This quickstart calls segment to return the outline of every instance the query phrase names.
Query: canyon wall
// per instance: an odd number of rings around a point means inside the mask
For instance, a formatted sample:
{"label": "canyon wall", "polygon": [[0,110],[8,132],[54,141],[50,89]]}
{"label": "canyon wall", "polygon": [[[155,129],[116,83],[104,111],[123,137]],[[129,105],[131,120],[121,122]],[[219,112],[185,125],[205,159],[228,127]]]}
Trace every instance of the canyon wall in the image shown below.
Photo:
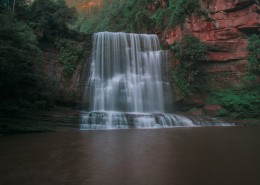
{"label": "canyon wall", "polygon": [[[259,35],[260,29],[260,10],[259,1],[249,0],[203,0],[201,3],[202,8],[207,11],[210,18],[210,20],[203,17],[198,17],[194,15],[187,17],[183,26],[184,27],[178,26],[163,33],[163,40],[171,45],[177,40],[181,38],[186,34],[190,34],[200,38],[200,40],[211,45],[213,49],[208,56],[208,61],[205,62],[205,70],[208,82],[208,86],[217,89],[228,88],[236,86],[239,86],[243,78],[247,72],[248,59],[247,36],[255,33]],[[191,105],[198,104],[203,104],[205,97],[197,96],[185,101]]]}
{"label": "canyon wall", "polygon": [[[248,60],[247,37],[248,36],[254,33],[259,34],[260,30],[260,12],[259,1],[255,0],[201,0],[201,7],[208,13],[210,20],[203,17],[198,17],[194,15],[187,17],[183,26],[183,28],[180,26],[160,32],[161,40],[171,45],[177,40],[181,38],[186,34],[190,34],[200,38],[200,40],[211,45],[213,49],[208,56],[208,60],[204,64],[209,88],[221,89],[239,86],[247,71]],[[90,64],[84,61],[79,64],[70,79],[65,79],[62,73],[62,65],[58,60],[58,53],[53,50],[44,51],[45,70],[48,77],[55,80],[58,84],[59,89],[58,96],[58,100],[61,104],[76,105],[81,105],[84,86],[87,76],[86,72]],[[197,107],[197,106],[206,107],[205,99],[207,98],[207,93],[198,94],[180,101],[183,104],[189,105],[188,108]],[[160,7],[165,8],[169,5],[167,0],[155,0],[148,8],[151,12]],[[176,101],[180,100],[175,96]]]}
{"label": "canyon wall", "polygon": [[59,57],[59,53],[58,51],[54,49],[49,49],[51,50],[45,50],[43,53],[44,67],[44,71],[46,75],[47,78],[54,82],[54,83],[56,90],[55,101],[56,99],[56,104],[60,106],[71,107],[78,109],[80,109],[80,107],[82,103],[82,99],[84,91],[86,78],[87,78],[87,71],[88,66],[86,61],[87,59],[80,61],[73,73],[71,77],[65,77],[63,74],[63,66],[59,60],[58,57]]}

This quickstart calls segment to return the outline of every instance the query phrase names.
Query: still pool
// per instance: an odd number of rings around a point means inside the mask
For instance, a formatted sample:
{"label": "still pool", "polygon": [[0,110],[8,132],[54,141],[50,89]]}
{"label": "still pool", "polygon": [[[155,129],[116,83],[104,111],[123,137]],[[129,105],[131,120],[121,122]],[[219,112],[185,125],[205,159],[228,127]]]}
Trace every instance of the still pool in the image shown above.
{"label": "still pool", "polygon": [[0,185],[7,185],[122,185],[260,185],[260,127],[189,127],[187,128],[157,129],[137,129],[92,131],[64,130],[53,133],[42,133],[0,136]]}

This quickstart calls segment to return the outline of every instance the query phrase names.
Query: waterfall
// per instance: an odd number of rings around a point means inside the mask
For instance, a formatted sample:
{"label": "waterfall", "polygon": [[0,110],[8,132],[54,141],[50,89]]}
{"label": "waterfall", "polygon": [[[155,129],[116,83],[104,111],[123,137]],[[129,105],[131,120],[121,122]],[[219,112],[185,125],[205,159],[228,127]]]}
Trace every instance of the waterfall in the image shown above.
{"label": "waterfall", "polygon": [[94,38],[92,56],[90,77],[86,85],[85,95],[84,99],[90,102],[90,112],[84,112],[82,115],[81,129],[98,129],[121,128],[160,127],[183,126],[193,126],[194,122],[190,119],[179,115],[167,114],[166,106],[170,101],[170,92],[169,84],[166,80],[167,75],[165,71],[167,63],[167,52],[160,49],[160,44],[157,35],[125,33],[100,32],[94,34]]}

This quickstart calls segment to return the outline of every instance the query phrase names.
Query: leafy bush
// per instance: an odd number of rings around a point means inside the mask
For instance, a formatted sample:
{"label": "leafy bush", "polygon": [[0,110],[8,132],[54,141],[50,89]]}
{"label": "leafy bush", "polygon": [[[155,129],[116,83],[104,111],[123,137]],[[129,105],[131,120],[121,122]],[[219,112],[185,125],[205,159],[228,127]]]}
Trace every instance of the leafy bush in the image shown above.
{"label": "leafy bush", "polygon": [[174,70],[172,76],[173,85],[178,89],[180,94],[184,96],[188,96],[192,94],[196,89],[202,85],[203,85],[203,75],[202,73],[203,69],[201,63],[206,60],[209,49],[209,46],[204,43],[200,42],[200,40],[199,39],[195,37],[190,35],[186,35],[180,40],[174,43],[175,44],[171,46],[171,49],[174,53],[179,63],[177,67]]}
{"label": "leafy bush", "polygon": [[152,17],[150,17],[153,22],[157,28],[162,28],[160,29],[164,28],[165,24],[166,10],[162,8],[158,8],[151,16]]}
{"label": "leafy bush", "polygon": [[186,17],[192,15],[193,13],[199,16],[203,16],[209,19],[209,17],[207,13],[201,9],[200,5],[199,0],[169,0],[167,7],[162,8],[158,5],[156,10],[153,12],[149,12],[149,7],[148,9],[150,3],[159,3],[158,1],[148,0],[127,0],[123,1],[105,1],[105,5],[100,11],[87,13],[86,12],[82,13],[80,20],[77,22],[77,26],[73,27],[79,27],[81,31],[90,33],[102,31],[117,31],[134,32],[138,33],[143,32],[153,32],[154,28],[157,30],[162,30],[165,28],[171,28],[184,23]]}
{"label": "leafy bush", "polygon": [[173,27],[178,25],[178,24],[182,25],[185,21],[186,16],[191,16],[193,13],[197,15],[198,16],[203,16],[209,19],[209,17],[207,13],[201,9],[200,4],[200,0],[169,0],[169,5],[166,11],[166,15],[168,18],[167,27]]}
{"label": "leafy bush", "polygon": [[228,89],[216,92],[213,92],[208,99],[208,103],[218,104],[222,105],[228,112],[243,112],[241,113],[255,112],[260,111],[260,90],[259,88],[251,90],[247,89]]}
{"label": "leafy bush", "polygon": [[223,111],[226,116],[241,117],[247,117],[252,115],[259,116],[260,108],[260,89],[254,82],[254,81],[260,73],[260,63],[259,59],[260,47],[260,39],[259,35],[252,34],[248,39],[248,49],[250,53],[248,59],[249,63],[248,67],[249,71],[247,78],[251,81],[243,81],[247,83],[241,84],[241,88],[231,89],[227,89],[211,93],[208,99],[208,103],[218,104],[222,105],[225,109]]}
{"label": "leafy bush", "polygon": [[[0,87],[0,112],[13,114],[37,111],[39,109],[48,109],[54,106],[57,91],[55,82],[47,78],[43,71],[43,64],[41,50],[46,44],[53,47],[54,41],[63,38],[75,38],[79,35],[76,31],[72,32],[69,28],[69,24],[74,21],[76,14],[75,9],[67,7],[64,0],[22,0],[16,1],[14,11],[13,10],[13,1],[0,1],[0,72],[1,76]],[[71,43],[66,41],[61,49],[61,54],[60,59],[65,65],[64,75],[69,75],[74,70],[79,58],[83,56],[83,52],[79,45],[75,42]]]}
{"label": "leafy bush", "polygon": [[180,67],[181,66],[178,66],[173,70],[172,75],[173,86],[177,88],[174,89],[179,92],[177,93],[183,96],[189,96],[193,94],[194,89],[192,88],[187,80],[187,73],[185,69]]}
{"label": "leafy bush", "polygon": [[42,76],[40,57],[40,51],[36,37],[34,34],[32,29],[25,23],[17,20],[12,13],[0,13],[0,25],[1,23],[0,32],[0,72],[1,76],[0,87],[1,100],[0,107],[0,112],[10,112],[15,113],[20,112],[23,110],[35,110],[41,107],[48,107],[51,103],[51,96],[47,93],[51,92],[47,87],[46,81]]}
{"label": "leafy bush", "polygon": [[148,17],[148,11],[145,6],[147,3],[146,1],[134,0],[129,0],[122,2],[115,1],[109,2],[111,1],[105,1],[103,7],[100,11],[96,12],[85,13],[85,12],[81,14],[80,20],[82,20],[82,16],[84,18],[83,21],[78,21],[78,25],[74,27],[79,27],[81,31],[89,33],[104,31],[116,31],[135,32],[137,33],[146,30],[151,21]]}
{"label": "leafy bush", "polygon": [[52,42],[57,39],[57,37],[65,36],[68,35],[69,29],[69,24],[76,20],[76,12],[74,8],[68,8],[64,0],[56,0],[58,1],[50,0],[34,0],[30,7],[30,24],[33,29],[34,29],[39,41],[42,42]]}
{"label": "leafy bush", "polygon": [[248,39],[248,48],[250,53],[249,56],[248,60],[249,62],[249,71],[250,71],[252,75],[260,75],[260,36],[255,34],[252,34]]}

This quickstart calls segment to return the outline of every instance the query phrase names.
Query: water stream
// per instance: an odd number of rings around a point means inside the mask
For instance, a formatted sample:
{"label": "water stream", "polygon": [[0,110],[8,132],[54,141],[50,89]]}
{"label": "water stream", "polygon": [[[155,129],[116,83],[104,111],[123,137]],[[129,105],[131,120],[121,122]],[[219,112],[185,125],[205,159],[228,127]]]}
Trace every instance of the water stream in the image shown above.
{"label": "water stream", "polygon": [[89,112],[84,112],[82,115],[81,129],[103,129],[126,128],[151,128],[181,126],[210,125],[226,125],[218,120],[206,120],[192,119],[179,115],[171,114],[167,113],[172,102],[170,86],[167,77],[166,67],[168,58],[167,51],[161,50],[159,40],[156,35],[125,33],[100,32],[94,34],[94,39],[91,66],[91,72],[88,82],[87,80],[84,102],[90,101],[90,105]]}

